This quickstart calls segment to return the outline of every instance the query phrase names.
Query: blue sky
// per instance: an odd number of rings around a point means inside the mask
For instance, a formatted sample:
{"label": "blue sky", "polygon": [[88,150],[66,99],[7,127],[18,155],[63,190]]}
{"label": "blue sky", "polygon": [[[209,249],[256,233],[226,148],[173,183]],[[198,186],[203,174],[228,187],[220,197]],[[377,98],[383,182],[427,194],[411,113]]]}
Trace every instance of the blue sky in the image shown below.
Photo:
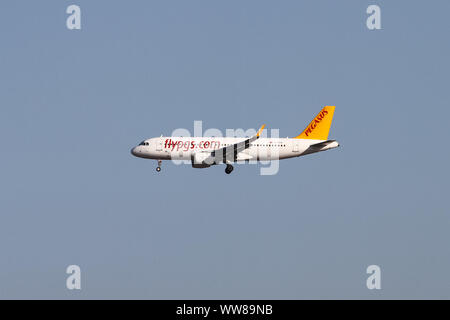
{"label": "blue sky", "polygon": [[[1,169],[0,234],[0,298],[53,298],[224,299],[381,298],[450,298],[449,214],[448,203],[450,153],[447,145],[450,94],[448,88],[450,46],[447,36],[449,1],[130,1],[78,1],[1,1],[0,6],[0,105]],[[324,105],[337,106],[329,138],[339,140],[341,148],[319,154],[282,161],[278,175],[261,176],[257,165],[237,165],[232,175],[225,175],[223,165],[203,170],[165,162],[160,174],[155,172],[156,162],[131,157],[130,149],[145,138],[169,134],[178,127],[193,130],[193,121],[202,119],[204,128],[257,128],[262,124],[279,129],[281,137],[297,135]],[[82,291],[67,291],[65,268],[73,263],[82,267]],[[82,30],[67,30],[65,9],[73,3],[82,7]],[[381,6],[382,30],[371,31],[366,28],[366,7],[372,3]],[[373,264],[381,266],[382,291],[366,289],[366,267]]]}

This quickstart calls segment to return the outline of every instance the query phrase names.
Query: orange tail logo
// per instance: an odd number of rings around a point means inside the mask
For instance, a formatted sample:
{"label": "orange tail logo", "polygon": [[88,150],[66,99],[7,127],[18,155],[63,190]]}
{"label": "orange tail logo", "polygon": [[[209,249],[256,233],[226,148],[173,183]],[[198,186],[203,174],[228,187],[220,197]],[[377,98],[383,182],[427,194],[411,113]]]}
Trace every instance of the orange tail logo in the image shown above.
{"label": "orange tail logo", "polygon": [[301,139],[308,139],[327,140],[329,131],[334,114],[335,106],[325,106],[319,113],[305,129],[300,135],[294,138]]}

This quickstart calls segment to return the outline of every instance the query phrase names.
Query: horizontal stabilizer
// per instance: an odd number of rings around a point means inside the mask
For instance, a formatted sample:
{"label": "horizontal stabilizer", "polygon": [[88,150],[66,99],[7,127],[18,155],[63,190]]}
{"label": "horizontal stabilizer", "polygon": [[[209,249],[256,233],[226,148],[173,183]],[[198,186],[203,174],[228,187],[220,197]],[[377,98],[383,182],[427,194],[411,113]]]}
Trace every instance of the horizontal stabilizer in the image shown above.
{"label": "horizontal stabilizer", "polygon": [[329,140],[311,145],[301,154],[304,155],[318,152],[323,151],[334,148],[339,147],[339,143],[335,140]]}

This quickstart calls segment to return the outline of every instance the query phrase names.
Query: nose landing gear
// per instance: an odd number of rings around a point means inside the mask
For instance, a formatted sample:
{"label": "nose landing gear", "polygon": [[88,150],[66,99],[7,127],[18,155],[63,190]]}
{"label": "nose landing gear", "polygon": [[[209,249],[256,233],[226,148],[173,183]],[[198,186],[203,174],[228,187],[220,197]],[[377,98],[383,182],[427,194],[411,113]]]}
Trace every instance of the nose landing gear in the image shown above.
{"label": "nose landing gear", "polygon": [[225,171],[226,174],[230,174],[233,170],[234,169],[232,165],[228,164],[227,165]]}
{"label": "nose landing gear", "polygon": [[158,160],[158,166],[156,167],[156,171],[159,172],[161,171],[161,165],[162,161],[160,160]]}

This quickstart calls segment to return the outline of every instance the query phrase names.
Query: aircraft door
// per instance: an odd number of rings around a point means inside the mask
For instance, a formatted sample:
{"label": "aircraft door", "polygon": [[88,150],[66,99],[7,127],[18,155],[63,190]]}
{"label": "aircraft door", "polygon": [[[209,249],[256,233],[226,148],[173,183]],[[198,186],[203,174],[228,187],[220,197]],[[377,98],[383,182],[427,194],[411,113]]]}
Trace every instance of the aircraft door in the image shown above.
{"label": "aircraft door", "polygon": [[296,140],[295,142],[294,140],[293,145],[292,151],[295,152],[299,152],[299,144]]}
{"label": "aircraft door", "polygon": [[162,141],[163,140],[159,139],[156,144],[156,151],[161,151],[162,149]]}

